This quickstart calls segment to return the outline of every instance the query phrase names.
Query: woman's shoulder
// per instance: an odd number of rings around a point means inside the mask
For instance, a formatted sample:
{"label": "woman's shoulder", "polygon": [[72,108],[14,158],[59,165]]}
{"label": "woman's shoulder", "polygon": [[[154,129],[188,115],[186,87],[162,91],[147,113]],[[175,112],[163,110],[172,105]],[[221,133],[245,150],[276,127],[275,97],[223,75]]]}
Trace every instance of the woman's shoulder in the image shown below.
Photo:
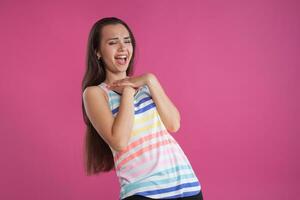
{"label": "woman's shoulder", "polygon": [[85,99],[88,96],[92,97],[95,96],[99,96],[99,95],[103,97],[108,101],[108,97],[105,90],[101,85],[100,83],[99,85],[93,86],[89,86],[84,89],[83,94],[82,94]]}

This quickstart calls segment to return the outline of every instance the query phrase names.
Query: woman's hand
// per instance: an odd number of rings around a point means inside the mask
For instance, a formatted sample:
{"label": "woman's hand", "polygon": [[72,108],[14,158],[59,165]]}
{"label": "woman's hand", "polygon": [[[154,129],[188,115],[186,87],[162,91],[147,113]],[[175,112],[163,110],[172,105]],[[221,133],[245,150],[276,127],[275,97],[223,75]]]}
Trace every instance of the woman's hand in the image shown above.
{"label": "woman's hand", "polygon": [[109,85],[110,88],[115,88],[127,86],[130,86],[136,89],[137,89],[142,86],[146,84],[147,84],[151,77],[151,75],[150,73],[146,73],[144,74],[139,76],[131,77],[127,76],[126,78],[118,80]]}
{"label": "woman's hand", "polygon": [[124,90],[127,90],[125,89],[129,90],[129,89],[134,91],[135,94],[136,90],[136,89],[128,85],[122,85],[124,86],[120,85],[122,86],[109,86],[109,89],[117,92],[121,94],[123,94]]}

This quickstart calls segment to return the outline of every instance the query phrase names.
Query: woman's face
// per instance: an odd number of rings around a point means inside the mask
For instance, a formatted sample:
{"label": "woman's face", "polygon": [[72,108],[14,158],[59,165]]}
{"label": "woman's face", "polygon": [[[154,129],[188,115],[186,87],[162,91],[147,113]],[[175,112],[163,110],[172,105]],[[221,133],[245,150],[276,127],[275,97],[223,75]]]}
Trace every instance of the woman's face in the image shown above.
{"label": "woman's face", "polygon": [[100,55],[104,61],[106,65],[107,70],[109,70],[113,72],[126,72],[127,69],[132,56],[133,51],[133,47],[131,41],[131,39],[129,33],[124,25],[120,24],[115,24],[117,25],[107,25],[102,28],[101,39],[102,37],[100,44],[101,44],[100,49],[100,53],[98,50],[97,54],[98,58]]}

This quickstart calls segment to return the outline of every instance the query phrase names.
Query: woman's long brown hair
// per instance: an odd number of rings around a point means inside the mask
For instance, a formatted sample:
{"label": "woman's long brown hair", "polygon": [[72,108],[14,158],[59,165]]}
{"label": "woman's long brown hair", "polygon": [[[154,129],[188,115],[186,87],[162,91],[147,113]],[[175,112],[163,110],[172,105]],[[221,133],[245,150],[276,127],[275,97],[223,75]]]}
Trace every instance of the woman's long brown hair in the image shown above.
{"label": "woman's long brown hair", "polygon": [[[131,40],[133,48],[133,53],[128,68],[126,72],[127,76],[132,75],[133,69],[135,50],[136,43],[132,32],[127,24],[123,21],[115,17],[106,17],[108,18],[103,18],[96,22],[92,27],[90,31],[87,44],[86,65],[86,70],[82,82],[82,94],[86,88],[90,86],[96,86],[103,82],[106,78],[105,64],[103,59],[98,60],[95,52],[100,48],[101,37],[101,32],[103,27],[107,25],[113,25],[120,24],[124,25],[127,29],[129,33]],[[96,174],[100,172],[107,172],[114,169],[114,161],[111,149],[108,145],[102,138],[100,134],[95,129],[88,118],[84,107],[83,98],[82,99],[82,106],[83,118],[86,125],[84,151],[84,164],[86,175],[91,175]]]}

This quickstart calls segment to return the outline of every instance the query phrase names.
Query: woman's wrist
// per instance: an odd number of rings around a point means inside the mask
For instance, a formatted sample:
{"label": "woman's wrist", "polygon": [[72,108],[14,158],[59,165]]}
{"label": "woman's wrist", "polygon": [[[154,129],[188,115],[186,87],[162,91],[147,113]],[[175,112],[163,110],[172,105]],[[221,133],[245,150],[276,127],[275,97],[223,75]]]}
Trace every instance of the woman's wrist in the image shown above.
{"label": "woman's wrist", "polygon": [[124,86],[123,91],[123,93],[130,93],[128,94],[134,95],[136,91],[133,87],[129,86]]}

